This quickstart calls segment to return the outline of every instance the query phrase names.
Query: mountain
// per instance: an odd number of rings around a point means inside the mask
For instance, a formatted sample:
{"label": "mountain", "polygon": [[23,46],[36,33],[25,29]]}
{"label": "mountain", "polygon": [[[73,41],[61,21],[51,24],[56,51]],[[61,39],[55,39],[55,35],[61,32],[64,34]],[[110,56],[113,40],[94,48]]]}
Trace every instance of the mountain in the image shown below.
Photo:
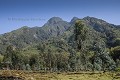
{"label": "mountain", "polygon": [[55,37],[62,34],[63,33],[71,26],[68,22],[62,20],[62,19],[58,17],[54,17],[50,19],[49,19],[47,23],[43,25],[42,29],[46,32],[48,32],[46,33],[50,36],[51,35],[53,37]]}
{"label": "mountain", "polygon": [[[29,58],[33,57],[32,55],[39,55],[39,56],[42,55],[41,59],[43,56],[49,58],[47,57],[51,55],[51,58],[55,61],[55,60],[57,56],[59,62],[57,62],[55,63],[59,63],[57,66],[60,70],[62,68],[63,70],[63,63],[60,63],[60,62],[64,62],[64,58],[66,60],[64,64],[64,69],[68,68],[69,65],[74,71],[75,66],[78,65],[80,65],[76,67],[79,67],[82,71],[82,69],[90,69],[90,71],[93,67],[94,66],[98,66],[94,69],[101,70],[105,69],[102,67],[104,66],[108,69],[115,69],[115,67],[117,63],[116,61],[119,60],[120,54],[119,56],[120,37],[120,26],[118,25],[111,24],[101,19],[99,19],[92,17],[87,16],[82,19],[76,18],[78,17],[73,17],[70,22],[65,21],[62,19],[58,17],[53,17],[46,22],[42,27],[32,27],[32,28],[25,26],[11,32],[0,35],[0,52],[2,55],[6,54],[6,50],[9,45],[15,46],[17,48],[22,52],[18,53],[24,56],[32,56],[27,58]],[[87,30],[86,35],[86,40],[82,43],[83,49],[85,51],[80,51],[75,48],[77,48],[77,44],[75,40],[75,31],[74,33],[75,28],[76,27],[74,27],[77,20],[79,20],[83,21],[85,25]],[[27,63],[30,64],[32,67],[32,63]],[[34,61],[36,60],[36,57],[39,58],[36,56],[35,59]],[[63,61],[59,61],[60,60],[62,60],[63,58]],[[43,61],[45,60],[43,59],[42,59]],[[58,57],[61,56],[63,57]],[[73,67],[74,64],[74,69]],[[54,56],[54,60],[53,58]],[[67,63],[67,67],[66,65]]]}
{"label": "mountain", "polygon": [[[71,28],[73,28],[75,21],[79,19],[80,18],[74,17],[73,18],[70,22],[65,21],[58,17],[52,17],[52,18],[48,20],[49,21],[42,26],[43,27],[36,27],[30,28],[26,26],[23,27],[19,29],[13,31],[9,33],[6,33],[0,36],[0,42],[1,46],[15,45],[16,46],[20,48],[23,48],[27,46],[32,44],[37,43],[40,41],[50,39],[48,38],[56,37],[65,33]],[[92,28],[92,32],[95,31],[100,34],[101,34],[102,37],[105,37],[109,39],[107,40],[115,39],[113,38],[120,37],[119,32],[119,26],[118,26],[111,24],[110,24],[103,20],[92,17],[84,17],[86,18],[81,19],[85,21],[88,26]],[[93,33],[92,35],[94,35]]]}
{"label": "mountain", "polygon": [[70,22],[72,24],[74,24],[76,20],[80,19],[77,17],[73,17]]}
{"label": "mountain", "polygon": [[54,17],[50,19],[49,19],[47,23],[41,27],[36,27],[30,28],[26,26],[23,27],[19,29],[13,31],[9,33],[6,33],[2,35],[1,35],[0,39],[1,37],[0,41],[2,46],[9,45],[14,45],[20,48],[22,48],[34,43],[36,43],[42,40],[45,40],[51,37],[55,37],[59,35],[60,35],[70,27],[70,24],[67,22],[62,20],[62,19],[58,17]]}

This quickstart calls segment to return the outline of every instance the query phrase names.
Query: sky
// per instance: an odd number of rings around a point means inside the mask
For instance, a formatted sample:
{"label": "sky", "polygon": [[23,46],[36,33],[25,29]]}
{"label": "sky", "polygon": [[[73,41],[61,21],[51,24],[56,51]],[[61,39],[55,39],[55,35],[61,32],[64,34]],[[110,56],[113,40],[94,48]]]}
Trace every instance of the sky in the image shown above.
{"label": "sky", "polygon": [[48,21],[46,20],[48,20],[53,17],[60,17],[64,20],[68,21],[68,22],[74,17],[83,18],[87,16],[94,17],[105,20],[106,21],[113,24],[120,25],[120,0],[0,0],[0,34],[6,33],[19,28],[23,26],[33,27],[38,26],[40,27]]}

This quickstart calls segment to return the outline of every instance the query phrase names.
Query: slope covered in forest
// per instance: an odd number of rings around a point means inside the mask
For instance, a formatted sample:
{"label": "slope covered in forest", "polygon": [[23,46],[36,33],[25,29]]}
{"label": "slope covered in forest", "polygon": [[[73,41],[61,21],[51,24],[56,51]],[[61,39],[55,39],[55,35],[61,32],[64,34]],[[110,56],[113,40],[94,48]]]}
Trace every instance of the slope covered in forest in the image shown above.
{"label": "slope covered in forest", "polygon": [[[19,29],[15,30],[11,32],[0,35],[0,54],[1,62],[5,62],[9,61],[11,64],[11,68],[12,68],[16,69],[16,65],[18,67],[19,65],[20,69],[25,69],[30,70],[30,69],[34,70],[38,70],[46,68],[49,70],[54,70],[52,71],[61,70],[68,70],[72,71],[77,70],[114,70],[119,68],[120,66],[119,56],[120,44],[120,30],[119,26],[112,24],[109,23],[103,20],[92,17],[86,17],[82,19],[75,17],[69,22],[65,21],[58,17],[54,17],[50,19],[49,18],[48,22],[41,27],[34,27],[32,28],[25,26]],[[82,46],[82,50],[77,50],[78,43],[76,43],[75,36],[76,38],[75,31],[75,25],[77,20],[80,20],[84,22],[84,25],[87,31],[83,34],[85,37],[84,41],[78,46]]]}

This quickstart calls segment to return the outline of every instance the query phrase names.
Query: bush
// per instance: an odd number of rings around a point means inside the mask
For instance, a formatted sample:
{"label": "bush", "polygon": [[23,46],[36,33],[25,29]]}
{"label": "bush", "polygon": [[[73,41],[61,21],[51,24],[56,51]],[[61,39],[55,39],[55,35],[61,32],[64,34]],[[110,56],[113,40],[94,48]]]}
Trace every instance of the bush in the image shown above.
{"label": "bush", "polygon": [[116,47],[110,49],[110,54],[115,61],[116,61],[117,58],[118,60],[120,56],[119,52],[120,54],[120,46],[116,46]]}
{"label": "bush", "polygon": [[120,71],[120,67],[118,68],[116,68],[115,71]]}

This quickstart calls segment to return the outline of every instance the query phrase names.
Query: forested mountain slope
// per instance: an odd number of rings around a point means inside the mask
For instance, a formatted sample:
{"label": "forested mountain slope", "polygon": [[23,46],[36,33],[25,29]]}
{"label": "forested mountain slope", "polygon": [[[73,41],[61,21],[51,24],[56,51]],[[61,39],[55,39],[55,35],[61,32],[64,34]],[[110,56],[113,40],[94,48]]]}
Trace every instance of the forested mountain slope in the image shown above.
{"label": "forested mountain slope", "polygon": [[[119,26],[112,24],[109,23],[103,20],[92,17],[86,17],[82,19],[75,17],[69,22],[65,21],[58,17],[54,17],[50,19],[49,18],[48,22],[41,27],[36,27],[30,28],[26,26],[8,33],[7,33],[0,35],[0,52],[2,57],[1,61],[5,62],[5,61],[9,60],[15,68],[16,65],[20,67],[22,70],[25,66],[27,70],[29,68],[28,67],[34,70],[38,70],[42,68],[47,68],[57,70],[72,70],[70,71],[79,70],[115,70],[115,69],[120,67],[119,55],[120,49],[120,30]],[[76,24],[76,21],[79,21],[80,19],[81,23]],[[82,26],[82,27],[79,26],[83,25]],[[11,57],[14,56],[16,57]]]}

